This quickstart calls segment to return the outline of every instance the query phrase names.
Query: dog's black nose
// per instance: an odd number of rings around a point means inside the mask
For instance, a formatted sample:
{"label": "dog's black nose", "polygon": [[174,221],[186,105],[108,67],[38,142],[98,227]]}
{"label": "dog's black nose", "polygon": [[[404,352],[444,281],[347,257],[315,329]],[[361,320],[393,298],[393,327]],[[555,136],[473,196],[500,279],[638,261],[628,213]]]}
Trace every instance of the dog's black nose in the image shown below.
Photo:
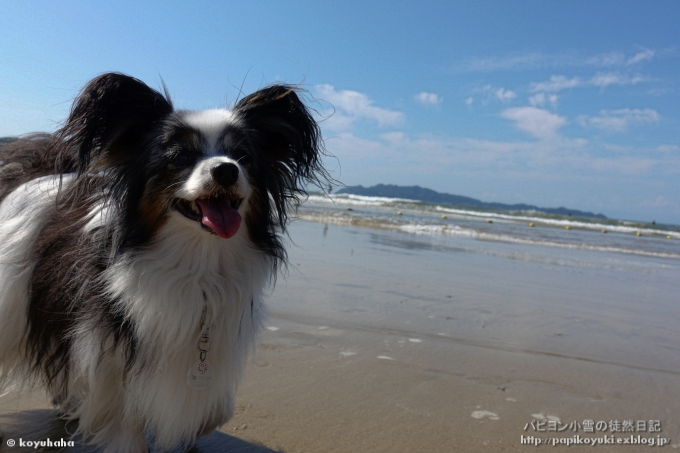
{"label": "dog's black nose", "polygon": [[239,171],[238,167],[232,163],[221,163],[211,168],[210,172],[212,177],[215,182],[224,187],[229,187],[236,183],[238,179]]}

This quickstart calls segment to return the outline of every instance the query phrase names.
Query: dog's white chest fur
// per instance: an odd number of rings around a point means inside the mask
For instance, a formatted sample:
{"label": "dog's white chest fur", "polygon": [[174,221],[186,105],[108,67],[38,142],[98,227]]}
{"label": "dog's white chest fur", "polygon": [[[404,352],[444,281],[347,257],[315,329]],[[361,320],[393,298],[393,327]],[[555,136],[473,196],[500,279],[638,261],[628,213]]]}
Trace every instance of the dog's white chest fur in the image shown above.
{"label": "dog's white chest fur", "polygon": [[[121,311],[133,321],[138,345],[138,357],[126,380],[127,391],[120,395],[128,399],[122,408],[124,419],[133,420],[143,413],[144,420],[138,420],[143,426],[152,427],[158,443],[170,446],[178,439],[190,437],[194,433],[221,425],[233,415],[234,395],[249,351],[259,330],[263,313],[263,289],[268,281],[272,263],[262,254],[255,252],[243,229],[231,239],[225,240],[171,220],[161,230],[150,248],[124,258],[105,271],[103,278],[111,299],[117,300]],[[210,349],[204,357],[214,375],[212,386],[203,391],[196,391],[187,385],[187,373],[200,360],[198,345],[202,329],[210,327]],[[82,345],[81,357],[86,357],[81,366],[81,376],[90,373],[97,351],[90,348],[92,331],[85,328],[78,336],[77,345]],[[110,365],[120,368],[123,364],[120,355],[118,362]],[[207,419],[215,426],[204,426]]]}

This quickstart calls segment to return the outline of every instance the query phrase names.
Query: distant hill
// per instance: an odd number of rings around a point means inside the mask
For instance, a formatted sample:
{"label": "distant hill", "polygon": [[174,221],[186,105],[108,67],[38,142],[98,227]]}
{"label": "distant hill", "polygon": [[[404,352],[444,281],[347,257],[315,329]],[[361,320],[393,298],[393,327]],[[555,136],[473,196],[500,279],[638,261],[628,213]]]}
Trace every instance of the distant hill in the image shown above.
{"label": "distant hill", "polygon": [[509,204],[490,202],[483,202],[473,198],[437,192],[433,190],[417,186],[403,186],[379,184],[371,187],[356,186],[344,188],[337,191],[337,193],[353,194],[356,195],[411,199],[431,203],[494,209],[507,210],[537,211],[551,214],[564,215],[569,215],[577,217],[608,219],[602,214],[596,214],[563,207],[553,208],[545,208],[524,204]]}

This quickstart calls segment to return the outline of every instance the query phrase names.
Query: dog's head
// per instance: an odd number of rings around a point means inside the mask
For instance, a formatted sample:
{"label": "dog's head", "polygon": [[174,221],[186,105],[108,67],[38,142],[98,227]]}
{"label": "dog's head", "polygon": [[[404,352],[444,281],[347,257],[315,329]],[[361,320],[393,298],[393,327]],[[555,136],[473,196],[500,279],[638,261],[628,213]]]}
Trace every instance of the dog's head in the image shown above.
{"label": "dog's head", "polygon": [[230,109],[198,111],[174,111],[168,93],[162,94],[136,79],[122,74],[110,73],[98,77],[88,83],[75,101],[65,126],[55,134],[51,151],[56,157],[60,171],[77,173],[75,188],[79,193],[97,191],[119,212],[120,247],[143,245],[167,222],[177,222],[227,241],[244,228],[256,247],[276,258],[285,258],[277,232],[285,228],[290,207],[304,191],[308,182],[324,183],[328,178],[321,161],[323,147],[318,126],[299,97],[297,88],[281,84],[270,86],[243,98]]}

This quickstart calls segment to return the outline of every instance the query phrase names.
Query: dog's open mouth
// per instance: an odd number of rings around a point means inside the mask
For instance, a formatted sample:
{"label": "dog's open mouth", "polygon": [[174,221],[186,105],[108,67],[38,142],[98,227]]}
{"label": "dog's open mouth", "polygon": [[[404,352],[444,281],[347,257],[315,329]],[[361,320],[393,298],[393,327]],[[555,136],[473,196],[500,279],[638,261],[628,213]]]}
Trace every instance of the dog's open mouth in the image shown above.
{"label": "dog's open mouth", "polygon": [[181,199],[177,199],[174,204],[175,209],[180,213],[189,219],[200,223],[204,229],[223,238],[230,238],[236,234],[240,226],[242,218],[237,210],[244,199],[231,194],[225,194],[223,195],[201,198],[191,201]]}

